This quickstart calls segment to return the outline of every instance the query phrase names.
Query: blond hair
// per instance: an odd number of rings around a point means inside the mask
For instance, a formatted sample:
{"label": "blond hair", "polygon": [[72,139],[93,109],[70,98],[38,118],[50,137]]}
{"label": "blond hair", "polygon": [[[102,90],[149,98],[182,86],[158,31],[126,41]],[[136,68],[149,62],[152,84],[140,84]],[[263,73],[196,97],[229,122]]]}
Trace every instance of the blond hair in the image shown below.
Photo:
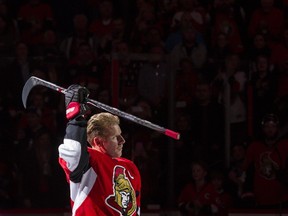
{"label": "blond hair", "polygon": [[108,129],[115,124],[118,125],[120,124],[120,120],[118,116],[112,114],[107,112],[100,112],[102,113],[95,114],[88,120],[87,129],[87,141],[92,145],[94,136],[95,137],[106,138],[108,133]]}

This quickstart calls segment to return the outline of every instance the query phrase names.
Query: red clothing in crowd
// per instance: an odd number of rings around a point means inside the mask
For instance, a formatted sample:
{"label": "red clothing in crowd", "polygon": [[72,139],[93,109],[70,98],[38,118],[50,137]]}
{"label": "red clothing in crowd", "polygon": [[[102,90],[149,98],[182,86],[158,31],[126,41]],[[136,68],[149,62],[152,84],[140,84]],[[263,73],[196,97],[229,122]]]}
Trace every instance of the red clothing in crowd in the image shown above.
{"label": "red clothing in crowd", "polygon": [[[195,211],[194,213],[190,212],[191,213],[187,215],[193,216],[191,215],[197,215],[197,211],[200,211],[200,207],[199,209],[196,208],[200,205],[203,210],[204,207],[210,209],[214,203],[215,207],[216,205],[216,199],[218,194],[214,187],[211,183],[205,183],[201,188],[201,189],[196,188],[196,186],[192,183],[188,183],[183,189],[180,194],[178,201],[178,203],[190,203],[192,209],[193,207]],[[199,203],[199,205],[194,205],[195,203]],[[205,213],[203,213],[199,215],[205,215]]]}
{"label": "red clothing in crowd", "polygon": [[220,12],[216,14],[215,19],[215,23],[213,27],[213,32],[211,40],[212,40],[212,44],[216,44],[217,35],[220,33],[225,33],[227,36],[227,40],[229,44],[232,44],[231,48],[234,53],[239,53],[243,51],[243,43],[240,34],[239,28],[237,23],[234,17],[228,14]]}
{"label": "red clothing in crowd", "polygon": [[250,144],[247,150],[247,154],[245,160],[243,164],[243,170],[247,170],[249,166],[253,163],[255,168],[254,177],[254,186],[253,184],[255,199],[257,204],[262,205],[273,205],[281,203],[283,200],[287,200],[287,188],[281,184],[277,177],[277,171],[285,166],[284,162],[288,159],[288,140],[280,140],[276,145],[271,147],[267,145],[261,141],[256,141]]}
{"label": "red clothing in crowd", "polygon": [[288,47],[283,43],[277,43],[272,46],[273,50],[272,48],[271,63],[272,63],[279,67],[283,67],[283,65],[288,63]]}
{"label": "red clothing in crowd", "polygon": [[229,208],[233,206],[233,203],[231,194],[226,191],[219,191],[215,201],[217,208],[217,213],[214,215],[223,216],[227,216],[229,211]]}
{"label": "red clothing in crowd", "polygon": [[94,20],[91,24],[89,28],[89,31],[97,36],[101,38],[106,35],[110,35],[112,32],[114,28],[114,26],[112,18],[109,20],[105,21],[98,19]]}
{"label": "red clothing in crowd", "polygon": [[18,16],[18,20],[23,23],[24,27],[20,30],[21,38],[21,39],[29,44],[37,44],[41,42],[43,35],[42,29],[43,30],[44,29],[44,25],[45,21],[50,21],[50,23],[53,19],[53,14],[51,6],[49,4],[40,2],[40,3],[35,4],[29,3],[22,5],[19,10]]}
{"label": "red clothing in crowd", "polygon": [[250,21],[248,30],[251,37],[252,37],[257,33],[261,32],[265,34],[269,34],[268,35],[271,40],[271,36],[273,39],[278,38],[279,38],[284,28],[284,14],[282,10],[278,8],[274,7],[268,12],[264,12],[261,8],[255,9],[253,13]]}

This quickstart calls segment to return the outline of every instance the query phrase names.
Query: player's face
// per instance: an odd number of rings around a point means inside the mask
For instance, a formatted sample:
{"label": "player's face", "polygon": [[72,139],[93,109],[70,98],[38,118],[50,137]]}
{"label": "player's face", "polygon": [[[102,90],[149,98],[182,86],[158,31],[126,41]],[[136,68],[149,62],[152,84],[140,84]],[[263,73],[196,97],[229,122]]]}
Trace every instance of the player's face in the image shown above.
{"label": "player's face", "polygon": [[125,139],[122,137],[121,132],[119,125],[114,125],[110,127],[108,136],[107,137],[103,143],[103,147],[105,148],[107,154],[111,156],[113,158],[120,157],[122,154],[122,150],[124,142],[125,144]]}

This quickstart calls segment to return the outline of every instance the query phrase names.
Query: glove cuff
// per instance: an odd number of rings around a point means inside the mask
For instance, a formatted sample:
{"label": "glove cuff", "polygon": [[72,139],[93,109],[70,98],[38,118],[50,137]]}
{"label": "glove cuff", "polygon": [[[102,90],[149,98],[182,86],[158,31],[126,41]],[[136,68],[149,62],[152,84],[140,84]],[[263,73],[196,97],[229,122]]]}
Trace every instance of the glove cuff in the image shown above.
{"label": "glove cuff", "polygon": [[69,120],[74,118],[78,115],[80,114],[81,108],[81,104],[77,102],[70,102],[67,107],[66,110],[66,118]]}

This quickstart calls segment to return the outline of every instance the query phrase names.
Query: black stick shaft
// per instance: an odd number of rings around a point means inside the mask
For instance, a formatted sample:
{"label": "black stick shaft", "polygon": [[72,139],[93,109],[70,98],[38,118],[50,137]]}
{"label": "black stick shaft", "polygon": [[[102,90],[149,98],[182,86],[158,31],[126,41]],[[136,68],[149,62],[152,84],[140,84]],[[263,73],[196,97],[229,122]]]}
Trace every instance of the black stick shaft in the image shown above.
{"label": "black stick shaft", "polygon": [[[150,121],[145,120],[130,114],[122,111],[116,108],[91,99],[87,98],[87,103],[100,109],[105,110],[111,113],[126,119],[134,122],[138,124],[149,128],[155,130],[168,136],[178,140],[180,139],[180,135],[179,133],[165,128],[150,122]],[[27,99],[32,88],[35,86],[39,85],[44,86],[64,94],[66,93],[66,89],[53,83],[47,81],[34,76],[31,76],[26,82],[23,88],[22,95],[22,101],[25,108],[26,108]]]}

